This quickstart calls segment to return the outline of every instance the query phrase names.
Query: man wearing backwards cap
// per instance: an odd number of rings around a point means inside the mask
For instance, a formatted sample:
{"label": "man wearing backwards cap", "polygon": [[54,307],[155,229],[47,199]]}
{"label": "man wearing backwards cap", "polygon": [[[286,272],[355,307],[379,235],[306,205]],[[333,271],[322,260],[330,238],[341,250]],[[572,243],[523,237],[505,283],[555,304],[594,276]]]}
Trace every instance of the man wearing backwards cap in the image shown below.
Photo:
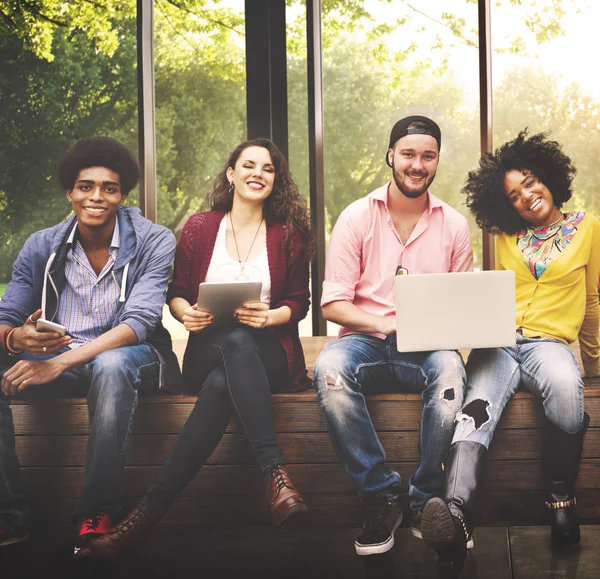
{"label": "man wearing backwards cap", "polygon": [[420,537],[421,510],[430,498],[441,494],[444,481],[442,463],[452,440],[455,414],[461,409],[466,376],[462,359],[456,351],[398,353],[396,346],[394,278],[398,269],[403,273],[436,273],[472,271],[473,261],[468,223],[463,216],[428,191],[437,171],[441,144],[441,131],[436,123],[424,116],[411,116],[400,120],[393,127],[385,160],[392,170],[392,179],[385,185],[353,203],[342,212],[333,230],[329,247],[321,304],[324,318],[340,325],[339,339],[328,344],[316,362],[313,381],[332,441],[344,467],[366,508],[366,519],[354,546],[360,556],[387,552],[394,544],[394,532],[402,520],[400,501],[400,475],[385,464],[385,452],[376,433],[365,403],[365,394],[395,391],[422,392],[423,405],[420,436],[421,463],[409,482],[413,535]]}

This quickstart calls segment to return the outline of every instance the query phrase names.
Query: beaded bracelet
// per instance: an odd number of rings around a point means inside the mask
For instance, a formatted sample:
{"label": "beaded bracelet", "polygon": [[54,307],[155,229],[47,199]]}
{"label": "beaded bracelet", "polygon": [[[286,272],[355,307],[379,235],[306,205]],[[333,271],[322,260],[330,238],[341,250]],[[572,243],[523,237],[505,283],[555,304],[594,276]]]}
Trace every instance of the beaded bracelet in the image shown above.
{"label": "beaded bracelet", "polygon": [[22,353],[24,351],[23,349],[17,350],[18,349],[13,349],[10,344],[10,339],[12,335],[16,330],[18,328],[11,328],[6,335],[5,342],[6,348],[8,352],[14,355]]}

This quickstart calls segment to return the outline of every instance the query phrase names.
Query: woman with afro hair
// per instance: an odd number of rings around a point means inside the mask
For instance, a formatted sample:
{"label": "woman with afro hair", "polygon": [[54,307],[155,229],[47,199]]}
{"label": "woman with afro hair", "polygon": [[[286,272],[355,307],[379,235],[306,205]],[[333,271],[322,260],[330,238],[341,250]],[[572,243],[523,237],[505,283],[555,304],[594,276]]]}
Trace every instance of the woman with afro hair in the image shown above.
{"label": "woman with afro hair", "polygon": [[525,129],[514,139],[480,160],[478,169],[469,172],[463,192],[479,226],[496,235],[496,269],[514,270],[516,277],[516,347],[473,350],[467,364],[467,389],[463,408],[457,419],[455,434],[445,462],[446,484],[444,497],[431,499],[424,510],[422,535],[425,541],[438,552],[440,569],[450,577],[459,575],[466,556],[466,546],[473,532],[474,500],[481,479],[483,462],[504,407],[521,385],[541,398],[546,418],[543,445],[543,470],[547,486],[546,506],[549,513],[553,546],[576,544],[581,538],[575,511],[574,485],[578,474],[584,437],[590,419],[584,411],[584,386],[577,363],[569,344],[579,338],[584,369],[587,377],[600,374],[599,315],[598,289],[600,274],[600,221],[592,215],[579,212],[562,212],[560,207],[571,198],[575,168],[558,143],[541,134],[529,136]]}

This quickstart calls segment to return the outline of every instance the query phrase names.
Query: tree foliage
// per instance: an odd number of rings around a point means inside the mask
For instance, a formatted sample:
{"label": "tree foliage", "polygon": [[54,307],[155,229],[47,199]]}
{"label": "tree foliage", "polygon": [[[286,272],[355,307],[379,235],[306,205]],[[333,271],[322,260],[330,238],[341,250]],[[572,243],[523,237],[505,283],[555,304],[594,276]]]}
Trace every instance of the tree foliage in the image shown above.
{"label": "tree foliage", "polygon": [[[0,280],[9,277],[13,261],[28,234],[64,219],[70,210],[54,178],[56,162],[78,139],[97,134],[113,136],[137,151],[136,8],[135,0],[0,0],[0,126],[4,127],[0,153]],[[399,117],[416,111],[432,115],[443,128],[442,156],[433,192],[463,211],[460,189],[465,173],[475,165],[479,150],[479,111],[451,66],[453,50],[466,47],[476,58],[476,0],[444,4],[444,9],[434,14],[426,3],[409,0],[323,0],[326,208],[331,226],[345,206],[385,182],[390,176],[384,158],[390,128]],[[177,232],[189,214],[201,208],[205,194],[229,153],[246,135],[244,18],[242,0],[237,7],[214,0],[155,0],[155,65],[159,221]],[[593,197],[593,171],[596,148],[580,137],[585,127],[598,127],[598,104],[572,86],[560,91],[554,79],[524,70],[513,71],[499,91],[495,109],[496,143],[513,137],[518,129],[551,130],[579,166],[574,206],[599,208]],[[295,18],[289,18],[287,32],[289,143],[292,169],[304,195],[308,196],[307,96],[305,18],[301,0],[286,0]],[[522,26],[509,31],[496,50],[517,54],[563,34],[562,19],[574,0],[498,0],[493,4],[522,10]],[[429,38],[430,50],[423,54],[421,38]],[[417,30],[422,37],[403,33]]]}

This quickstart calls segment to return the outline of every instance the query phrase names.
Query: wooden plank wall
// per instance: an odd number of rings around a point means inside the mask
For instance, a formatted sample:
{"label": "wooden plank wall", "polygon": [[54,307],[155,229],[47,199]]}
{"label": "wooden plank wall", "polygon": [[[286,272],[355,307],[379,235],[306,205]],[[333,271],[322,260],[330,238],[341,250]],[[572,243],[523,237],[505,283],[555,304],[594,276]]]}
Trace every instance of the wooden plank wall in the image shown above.
{"label": "wooden plank wall", "polygon": [[[70,524],[70,512],[82,489],[84,460],[88,426],[87,409],[84,399],[62,399],[35,403],[15,401],[12,406],[17,435],[17,447],[27,491],[41,526]],[[335,454],[313,391],[297,394],[275,395],[273,399],[278,438],[291,473],[310,510],[303,524],[331,526],[342,525],[360,526],[363,510]],[[509,403],[490,451],[483,489],[480,494],[481,524],[534,524],[543,520],[540,429],[543,417],[540,404],[527,393],[520,393]],[[262,477],[237,421],[232,420],[226,435],[206,465],[175,504],[163,523],[207,526],[271,524],[264,498]],[[195,402],[194,398],[164,395],[141,397],[126,462],[128,494],[132,507],[156,477]],[[419,462],[418,437],[421,403],[418,395],[372,395],[368,404],[391,466],[401,474],[405,493],[408,479]],[[584,522],[600,522],[600,382],[586,384],[586,410],[593,419],[584,444],[584,457],[578,483],[578,512]],[[310,368],[328,338],[304,338],[303,343]]]}

